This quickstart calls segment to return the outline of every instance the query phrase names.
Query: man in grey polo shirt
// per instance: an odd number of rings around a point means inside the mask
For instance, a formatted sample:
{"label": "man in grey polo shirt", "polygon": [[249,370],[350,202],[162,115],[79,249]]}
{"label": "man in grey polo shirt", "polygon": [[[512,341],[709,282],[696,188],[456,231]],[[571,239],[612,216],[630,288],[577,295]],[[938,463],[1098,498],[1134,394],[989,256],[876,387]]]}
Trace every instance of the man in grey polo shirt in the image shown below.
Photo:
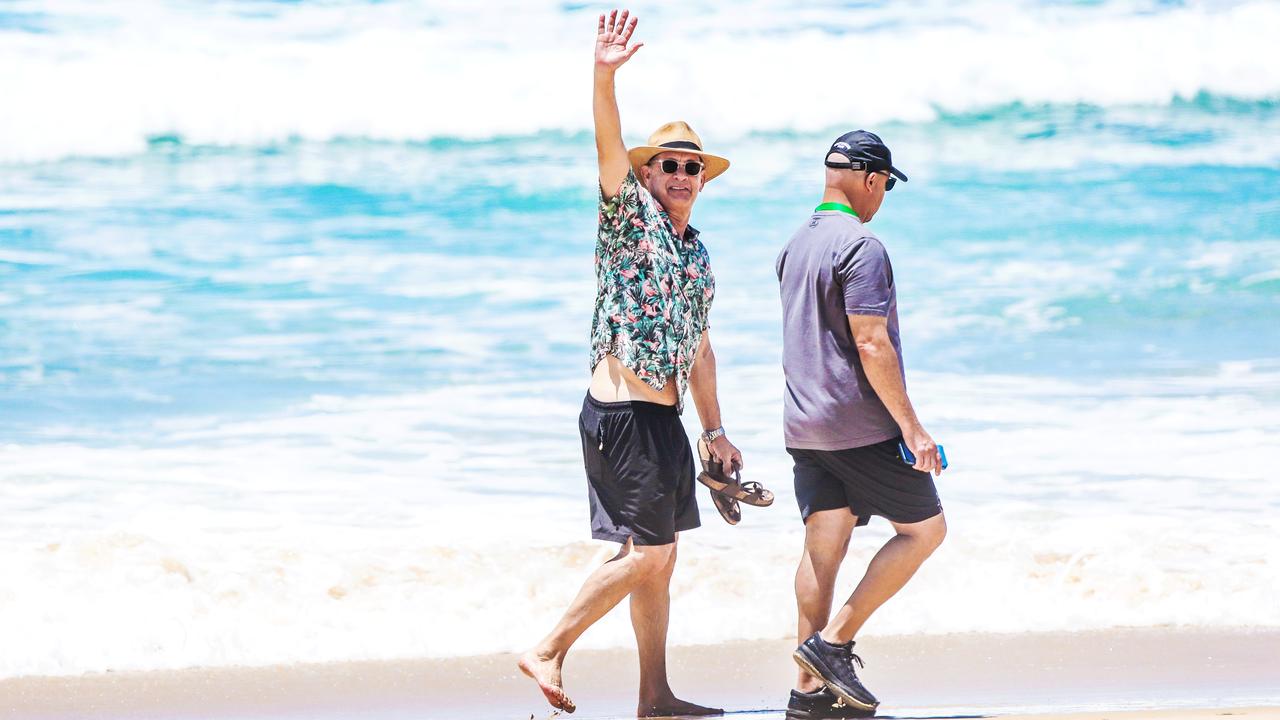
{"label": "man in grey polo shirt", "polygon": [[[854,637],[871,614],[900,589],[943,540],[947,528],[931,473],[942,471],[943,455],[919,421],[906,391],[899,337],[896,291],[889,256],[883,243],[866,227],[895,183],[908,179],[892,165],[891,153],[876,134],[860,130],[840,136],[827,152],[824,199],[780,253],[776,267],[780,281],[784,322],[784,435],[794,462],[795,491],[806,530],[805,545],[796,578],[800,646],[794,656],[801,670],[786,713],[789,718],[859,717],[874,714],[878,701],[861,683],[855,672]],[[836,577],[855,526],[866,524],[872,514],[887,518],[897,532],[875,555],[860,583],[834,617],[830,616]],[[898,443],[907,447],[915,463],[905,463]]]}

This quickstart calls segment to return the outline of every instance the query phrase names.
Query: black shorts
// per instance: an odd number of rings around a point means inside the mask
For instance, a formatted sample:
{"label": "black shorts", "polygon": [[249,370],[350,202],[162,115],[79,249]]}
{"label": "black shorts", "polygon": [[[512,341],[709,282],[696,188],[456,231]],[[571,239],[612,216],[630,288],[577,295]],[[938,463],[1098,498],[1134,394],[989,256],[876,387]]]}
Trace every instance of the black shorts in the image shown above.
{"label": "black shorts", "polygon": [[897,523],[911,523],[923,521],[942,512],[942,506],[931,474],[916,470],[902,461],[898,451],[899,437],[869,446],[831,451],[787,448],[794,461],[794,480],[795,492],[803,521],[815,512],[847,507],[858,518],[857,525],[866,525],[871,515],[878,515]]}
{"label": "black shorts", "polygon": [[600,402],[588,394],[584,402],[579,422],[589,492],[592,538],[623,543],[630,537],[636,545],[664,545],[675,542],[675,533],[700,527],[700,519],[695,497],[695,465],[692,451],[676,407],[640,401]]}

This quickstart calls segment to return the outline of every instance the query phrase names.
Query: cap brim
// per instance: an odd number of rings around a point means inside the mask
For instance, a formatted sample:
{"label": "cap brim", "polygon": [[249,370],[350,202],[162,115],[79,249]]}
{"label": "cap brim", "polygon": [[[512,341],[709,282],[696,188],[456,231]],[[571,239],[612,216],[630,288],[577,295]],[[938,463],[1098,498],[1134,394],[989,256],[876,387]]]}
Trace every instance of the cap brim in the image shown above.
{"label": "cap brim", "polygon": [[704,174],[704,182],[709,181],[723,173],[730,165],[730,161],[725,158],[698,150],[644,145],[632,148],[627,152],[633,169],[638,176],[640,167],[646,164],[655,156],[664,152],[672,152],[693,154],[703,158],[705,163]]}
{"label": "cap brim", "polygon": [[889,172],[895,177],[904,182],[909,181],[906,175],[896,168],[890,165]]}

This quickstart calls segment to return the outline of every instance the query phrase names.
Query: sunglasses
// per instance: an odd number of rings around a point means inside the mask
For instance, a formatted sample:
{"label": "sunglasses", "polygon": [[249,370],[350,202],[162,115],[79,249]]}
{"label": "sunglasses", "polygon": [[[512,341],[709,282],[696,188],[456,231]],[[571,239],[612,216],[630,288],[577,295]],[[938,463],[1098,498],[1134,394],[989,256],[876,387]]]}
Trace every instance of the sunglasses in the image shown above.
{"label": "sunglasses", "polygon": [[865,170],[872,174],[882,174],[886,176],[885,190],[887,192],[893,189],[898,179],[894,177],[887,171],[873,171],[869,170],[867,161],[856,160],[836,161],[827,160],[824,164],[827,167],[838,169]]}
{"label": "sunglasses", "polygon": [[703,163],[691,160],[682,162],[672,159],[664,159],[659,162],[658,165],[664,174],[676,174],[682,165],[686,175],[691,176],[696,176],[700,174],[704,167]]}

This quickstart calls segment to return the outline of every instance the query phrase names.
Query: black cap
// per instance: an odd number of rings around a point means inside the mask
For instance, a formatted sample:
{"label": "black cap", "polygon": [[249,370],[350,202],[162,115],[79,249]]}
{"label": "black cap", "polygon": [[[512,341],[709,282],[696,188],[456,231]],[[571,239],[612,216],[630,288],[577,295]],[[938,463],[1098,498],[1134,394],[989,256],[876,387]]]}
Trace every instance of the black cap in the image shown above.
{"label": "black cap", "polygon": [[827,154],[828,159],[832,153],[843,155],[848,162],[825,160],[825,166],[834,168],[875,171],[887,171],[905,183],[908,177],[892,165],[891,151],[876,134],[863,130],[856,130],[840,136],[832,145]]}

